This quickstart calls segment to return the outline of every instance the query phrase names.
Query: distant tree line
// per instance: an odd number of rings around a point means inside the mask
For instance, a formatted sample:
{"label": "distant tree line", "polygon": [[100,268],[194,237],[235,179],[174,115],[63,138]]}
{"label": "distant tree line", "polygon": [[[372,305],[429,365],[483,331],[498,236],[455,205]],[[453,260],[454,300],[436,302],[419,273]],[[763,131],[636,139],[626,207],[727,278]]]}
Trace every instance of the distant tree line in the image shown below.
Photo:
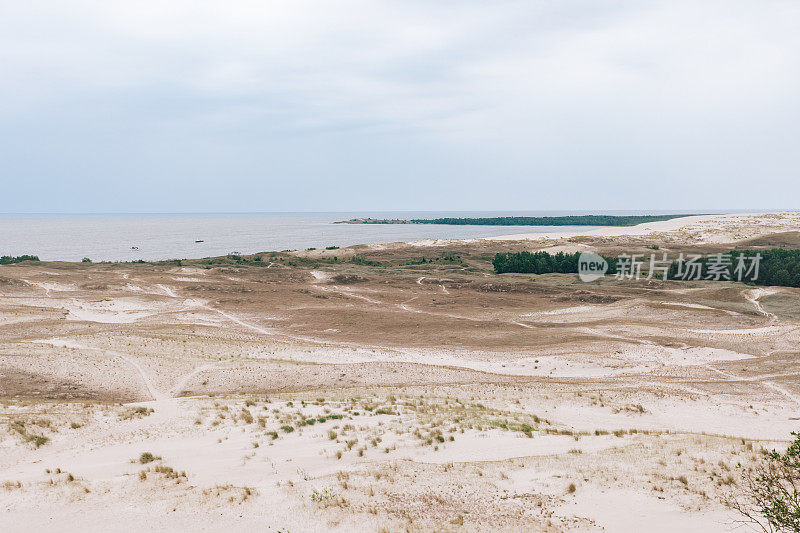
{"label": "distant tree line", "polygon": [[[695,262],[700,265],[702,275],[700,279],[737,280],[736,270],[740,256],[744,256],[748,268],[757,254],[761,255],[758,267],[758,276],[754,279],[750,276],[744,276],[744,280],[758,285],[800,287],[800,250],[771,249],[761,250],[732,251],[724,254],[725,262],[722,269],[726,274],[708,278],[705,274],[708,270],[709,263],[718,261],[713,255],[700,257]],[[560,252],[556,254],[523,251],[515,253],[497,253],[492,261],[496,273],[530,273],[535,274],[558,273],[578,273],[579,253],[567,254]],[[668,279],[679,280],[686,279],[687,263],[681,264],[674,260],[669,264]],[[609,266],[606,273],[612,275],[625,270],[620,257],[604,257]],[[640,258],[642,274],[646,276],[650,266],[650,256],[643,254]],[[660,278],[664,275],[659,272],[654,277]],[[660,254],[656,254],[657,259],[661,258]]]}
{"label": "distant tree line", "polygon": [[19,256],[0,256],[0,265],[6,265],[15,263],[19,263],[25,261],[39,261],[38,256],[30,255],[23,255]]}
{"label": "distant tree line", "polygon": [[679,214],[677,215],[628,215],[624,216],[610,215],[582,215],[533,217],[519,216],[468,218],[402,219],[381,219],[363,218],[350,220],[346,223],[361,224],[429,224],[452,225],[481,225],[504,226],[634,226],[642,223],[663,221],[692,215]]}
{"label": "distant tree line", "polygon": [[[579,253],[567,254],[562,252],[552,255],[547,252],[530,252],[525,251],[516,253],[497,253],[492,261],[496,273],[530,273],[534,274],[557,273],[578,273],[578,263]],[[612,261],[612,258],[604,258],[608,261]]]}
{"label": "distant tree line", "polygon": [[[740,255],[751,258],[757,254],[761,255],[758,276],[754,283],[759,285],[776,286],[800,287],[800,250],[784,249],[772,249],[768,250],[757,250],[731,251],[732,263],[727,269],[733,280],[733,270],[737,264]],[[701,261],[705,266],[709,261],[710,257],[704,257]],[[673,265],[670,272],[673,276],[677,267]]]}
{"label": "distant tree line", "polygon": [[420,258],[410,259],[400,264],[402,265],[415,265],[439,263],[458,264],[463,264],[464,262],[459,254],[451,251],[441,254],[440,257],[426,258],[424,255]]}
{"label": "distant tree line", "polygon": [[603,215],[578,215],[575,216],[512,217],[463,218],[411,219],[414,223],[425,224],[468,225],[489,225],[508,226],[512,225],[529,226],[634,226],[642,223],[662,221],[683,217],[689,215],[639,215],[625,216]]}

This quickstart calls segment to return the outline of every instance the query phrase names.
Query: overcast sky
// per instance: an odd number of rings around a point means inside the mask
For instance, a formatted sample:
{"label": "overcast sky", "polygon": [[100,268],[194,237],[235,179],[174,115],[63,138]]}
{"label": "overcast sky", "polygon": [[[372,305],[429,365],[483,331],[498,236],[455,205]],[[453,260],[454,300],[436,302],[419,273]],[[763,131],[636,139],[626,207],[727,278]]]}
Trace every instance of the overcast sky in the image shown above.
{"label": "overcast sky", "polygon": [[0,0],[0,212],[91,212],[661,209],[800,208],[800,1],[582,1],[269,1],[176,0],[142,1]]}

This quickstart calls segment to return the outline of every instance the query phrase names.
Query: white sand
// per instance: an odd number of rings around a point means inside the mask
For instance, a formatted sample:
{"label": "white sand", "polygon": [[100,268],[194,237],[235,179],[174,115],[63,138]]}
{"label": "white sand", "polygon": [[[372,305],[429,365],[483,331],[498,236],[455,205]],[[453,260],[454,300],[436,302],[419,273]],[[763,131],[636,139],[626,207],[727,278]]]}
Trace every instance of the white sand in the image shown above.
{"label": "white sand", "polygon": [[487,240],[542,240],[565,239],[578,236],[603,237],[638,236],[667,236],[691,240],[700,243],[727,243],[781,231],[800,230],[800,212],[780,212],[778,213],[740,213],[690,216],[626,227],[605,227],[583,232],[561,233],[528,233],[491,237]]}

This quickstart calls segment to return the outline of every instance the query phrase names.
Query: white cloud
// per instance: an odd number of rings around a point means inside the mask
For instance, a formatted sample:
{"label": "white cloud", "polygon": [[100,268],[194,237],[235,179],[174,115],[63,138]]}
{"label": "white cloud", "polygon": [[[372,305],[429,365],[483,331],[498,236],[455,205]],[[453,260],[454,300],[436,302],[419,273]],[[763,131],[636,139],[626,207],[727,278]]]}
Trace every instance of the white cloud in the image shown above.
{"label": "white cloud", "polygon": [[500,157],[509,176],[576,176],[586,172],[616,179],[634,179],[650,169],[659,174],[696,178],[700,168],[720,180],[761,167],[782,178],[800,170],[800,158],[791,147],[799,141],[800,95],[800,3],[787,1],[533,2],[297,1],[88,1],[0,0],[0,115],[17,121],[31,118],[63,128],[105,115],[131,125],[156,123],[188,137],[206,129],[236,131],[237,146],[254,146],[280,137],[297,136],[298,152],[304,136],[323,131],[346,131],[355,151],[359,136],[392,133],[440,151],[444,160],[466,152],[485,166]]}

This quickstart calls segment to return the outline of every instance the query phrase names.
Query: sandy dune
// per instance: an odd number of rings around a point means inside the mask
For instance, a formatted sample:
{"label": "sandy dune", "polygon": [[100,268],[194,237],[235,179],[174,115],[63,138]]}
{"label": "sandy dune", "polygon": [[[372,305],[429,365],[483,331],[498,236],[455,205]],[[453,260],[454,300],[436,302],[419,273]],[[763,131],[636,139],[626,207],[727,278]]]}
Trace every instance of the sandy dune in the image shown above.
{"label": "sandy dune", "polygon": [[[759,448],[782,447],[800,426],[800,381],[796,362],[800,340],[800,290],[787,288],[755,288],[730,282],[630,282],[607,279],[587,285],[568,275],[494,275],[488,259],[493,252],[556,246],[553,242],[502,239],[466,242],[362,247],[344,250],[266,254],[258,262],[188,261],[183,265],[26,263],[2,268],[0,280],[0,531],[82,530],[405,531],[639,531],[730,531],[734,517],[720,500],[737,486],[738,467],[756,459]],[[672,251],[756,237],[796,229],[796,214],[748,215],[689,218],[580,236],[564,244],[612,251],[662,242]],[[429,259],[457,251],[459,261],[418,261],[422,249]],[[347,262],[356,253],[369,262]]]}
{"label": "sandy dune", "polygon": [[728,243],[783,231],[800,230],[800,212],[785,212],[783,213],[747,213],[716,215],[701,215],[681,217],[664,221],[645,223],[630,227],[612,227],[600,228],[581,233],[539,233],[515,234],[488,238],[492,240],[528,240],[569,239],[577,236],[586,237],[605,237],[648,236],[663,240],[672,240],[677,239],[698,244],[719,243]]}

